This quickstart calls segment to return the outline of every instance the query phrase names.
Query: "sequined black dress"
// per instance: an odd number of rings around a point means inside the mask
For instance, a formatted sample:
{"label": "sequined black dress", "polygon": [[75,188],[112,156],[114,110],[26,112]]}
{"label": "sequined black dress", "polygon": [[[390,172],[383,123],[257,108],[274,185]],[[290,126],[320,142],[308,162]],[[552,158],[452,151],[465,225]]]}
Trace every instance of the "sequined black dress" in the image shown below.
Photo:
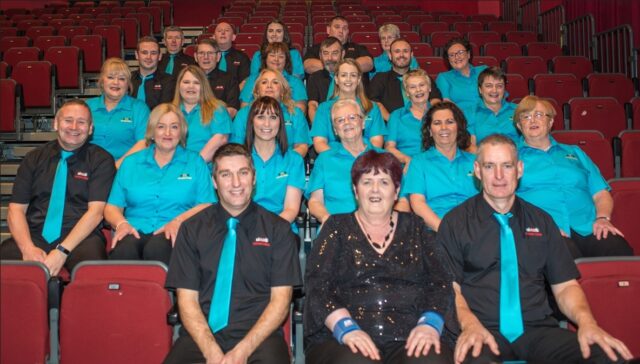
{"label": "sequined black dress", "polygon": [[426,226],[421,218],[413,214],[399,213],[395,235],[386,251],[381,255],[369,244],[353,213],[332,215],[325,223],[308,258],[305,280],[306,294],[304,314],[305,350],[314,345],[333,338],[331,332],[324,324],[326,317],[337,308],[346,308],[362,329],[369,334],[378,347],[392,341],[405,341],[424,311],[435,311],[445,318],[448,327],[453,325],[454,296],[451,284],[453,277],[449,269],[448,258],[443,248],[435,243],[435,235]]}

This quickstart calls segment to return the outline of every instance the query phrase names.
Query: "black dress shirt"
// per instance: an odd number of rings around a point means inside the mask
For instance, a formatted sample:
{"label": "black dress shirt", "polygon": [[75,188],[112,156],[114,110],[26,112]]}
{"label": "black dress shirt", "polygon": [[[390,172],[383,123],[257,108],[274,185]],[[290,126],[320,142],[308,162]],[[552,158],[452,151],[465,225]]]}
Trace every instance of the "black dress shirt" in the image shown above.
{"label": "black dress shirt", "polygon": [[[189,65],[195,65],[196,63],[193,57],[187,55],[182,51],[175,54],[173,71],[170,75],[176,77],[183,68]],[[170,53],[164,53],[158,65],[158,69],[165,72],[168,63],[170,59]]]}
{"label": "black dress shirt", "polygon": [[[145,102],[151,111],[154,107],[162,103],[170,102],[173,100],[176,86],[176,79],[170,75],[165,73],[159,69],[158,69],[153,73],[151,78],[146,80],[144,85],[145,89]],[[139,70],[132,73],[131,81],[132,87],[132,97],[137,98],[139,87],[142,81]]]}
{"label": "black dress shirt", "polygon": [[[467,200],[444,216],[437,234],[437,241],[445,247],[451,259],[455,281],[460,284],[463,295],[472,311],[488,329],[499,330],[500,284],[500,225],[492,214],[496,211],[486,202],[482,193]],[[520,297],[523,320],[526,327],[549,319],[552,312],[548,303],[545,281],[552,285],[561,283],[577,278],[579,273],[557,227],[549,215],[542,210],[517,197],[511,209],[513,216],[509,221],[515,240],[518,258]]]}
{"label": "black dress shirt", "polygon": [[250,72],[250,64],[251,62],[248,56],[243,52],[236,49],[232,47],[228,50],[225,58],[227,64],[227,68],[226,72],[232,76],[239,84],[243,81],[249,76]]}
{"label": "black dress shirt", "polygon": [[226,72],[221,71],[216,68],[207,74],[207,77],[212,90],[215,96],[219,99],[225,102],[227,106],[232,107],[236,109],[240,109],[239,92],[239,82]]}
{"label": "black dress shirt", "polygon": [[[301,280],[296,237],[292,232],[289,224],[283,219],[252,202],[241,214],[236,217],[239,221],[237,228],[236,255],[228,326],[215,334],[216,341],[225,352],[234,347],[256,323],[268,304],[271,297],[271,288],[278,286],[301,286]],[[198,291],[200,306],[205,317],[208,317],[221,252],[227,231],[226,221],[232,216],[219,204],[214,204],[184,222],[180,229],[170,263],[166,284],[167,288],[183,288]],[[187,334],[184,330],[180,334]]]}
{"label": "black dress shirt", "polygon": [[[390,113],[404,106],[404,101],[402,95],[402,81],[397,78],[402,76],[393,70],[387,72],[377,73],[371,81],[368,90],[368,95],[371,100],[382,103],[389,113]],[[440,91],[436,85],[435,80],[431,80],[431,91],[429,95],[429,101],[436,98],[441,99],[442,97]]]}
{"label": "black dress shirt", "polygon": [[331,82],[331,78],[330,74],[326,69],[322,69],[322,70],[315,72],[308,77],[306,84],[307,93],[309,101],[315,101],[319,104],[327,100],[327,94]]}
{"label": "black dress shirt", "polygon": [[[75,150],[72,155],[67,159],[68,173],[62,224],[61,239],[65,237],[88,210],[88,203],[93,201],[106,202],[110,192],[115,172],[115,163],[113,157],[101,147],[87,142],[81,147]],[[11,202],[21,204],[28,204],[26,215],[27,220],[32,237],[40,237],[47,213],[60,213],[60,211],[48,211],[48,207],[54,178],[61,153],[61,147],[56,139],[28,153],[20,165],[14,183]]]}

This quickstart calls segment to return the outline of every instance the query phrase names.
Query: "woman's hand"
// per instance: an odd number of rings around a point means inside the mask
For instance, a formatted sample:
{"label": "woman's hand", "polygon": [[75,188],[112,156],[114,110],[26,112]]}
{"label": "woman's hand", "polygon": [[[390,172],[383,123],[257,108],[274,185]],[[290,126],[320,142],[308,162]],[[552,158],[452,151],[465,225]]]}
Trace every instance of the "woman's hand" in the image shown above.
{"label": "woman's hand", "polygon": [[112,244],[111,248],[114,249],[117,243],[128,235],[132,235],[138,239],[140,239],[140,236],[136,229],[127,222],[125,221],[120,223],[116,229],[114,235],[112,239]]}
{"label": "woman's hand", "polygon": [[407,350],[407,356],[411,357],[412,356],[419,357],[428,355],[430,349],[433,347],[436,353],[440,354],[440,336],[436,330],[436,329],[428,325],[417,325],[411,332],[407,340],[405,347]]}
{"label": "woman's hand", "polygon": [[154,236],[163,232],[166,239],[170,239],[172,247],[174,247],[177,236],[178,231],[180,227],[182,220],[175,218],[154,232]]}
{"label": "woman's hand", "polygon": [[364,356],[369,358],[373,360],[380,360],[381,358],[378,349],[375,344],[367,333],[362,330],[357,330],[346,333],[342,339],[343,343],[349,347],[353,353],[360,352]]}

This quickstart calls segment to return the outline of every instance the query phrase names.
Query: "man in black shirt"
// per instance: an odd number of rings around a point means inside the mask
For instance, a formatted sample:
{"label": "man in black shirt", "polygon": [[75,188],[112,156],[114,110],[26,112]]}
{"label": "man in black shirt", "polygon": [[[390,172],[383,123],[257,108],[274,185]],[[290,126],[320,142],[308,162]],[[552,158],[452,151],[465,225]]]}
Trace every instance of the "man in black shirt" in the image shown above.
{"label": "man in black shirt", "polygon": [[[359,66],[361,71],[366,74],[373,69],[373,60],[367,48],[364,46],[354,43],[348,41],[349,37],[349,29],[348,22],[343,16],[336,16],[329,21],[327,28],[327,32],[328,36],[337,38],[343,46],[344,52],[344,58],[351,58],[355,59]],[[320,44],[316,44],[307,50],[304,56],[304,69],[308,75],[323,69],[324,65],[320,58]],[[368,77],[365,78],[368,82]]]}
{"label": "man in black shirt", "polygon": [[[214,164],[213,177],[220,201],[182,223],[171,259],[166,286],[177,289],[178,306],[184,329],[164,363],[225,362],[242,362],[289,363],[288,350],[279,329],[288,315],[293,287],[301,284],[296,238],[286,221],[251,201],[255,181],[255,172],[249,152],[242,145],[231,143],[219,148],[213,158]],[[235,251],[231,257],[232,284],[229,292],[219,287],[226,277],[223,270],[229,262],[226,255],[229,235],[236,231]],[[227,292],[226,305],[214,303],[220,301],[219,292]],[[226,321],[218,327],[214,322],[222,319]]]}
{"label": "man in black shirt", "polygon": [[[99,229],[103,218],[103,212],[115,174],[115,163],[111,155],[99,146],[87,142],[93,128],[90,108],[81,100],[76,99],[67,102],[57,112],[54,122],[57,139],[29,152],[21,163],[15,180],[7,218],[12,237],[0,244],[0,258],[43,262],[48,268],[51,275],[57,275],[63,266],[70,270],[81,261],[106,259],[105,240]],[[55,178],[63,184],[57,195],[60,199],[56,199],[52,193]],[[58,168],[67,168],[67,175],[55,174]],[[55,200],[64,203],[56,208],[49,205]],[[56,227],[48,230],[54,234],[45,233],[45,224]],[[59,221],[52,224],[51,217]]]}
{"label": "man in black shirt", "polygon": [[[370,83],[368,90],[368,94],[369,98],[377,103],[384,119],[388,121],[390,114],[397,109],[403,107],[405,104],[403,96],[404,91],[402,85],[402,76],[410,70],[410,64],[413,54],[411,46],[406,40],[400,38],[392,42],[389,50],[389,54],[392,65],[392,70],[387,72],[381,72],[376,74]],[[441,93],[432,79],[432,89],[429,95],[429,100],[432,105],[441,101]]]}
{"label": "man in black shirt", "polygon": [[164,72],[175,77],[185,67],[189,65],[195,64],[193,57],[187,55],[183,52],[184,36],[182,29],[176,26],[169,26],[164,29],[163,43],[165,44],[167,51],[159,62],[158,68]]}
{"label": "man in black shirt", "polygon": [[239,83],[231,74],[219,70],[217,66],[221,57],[220,49],[214,40],[205,38],[199,41],[196,49],[195,58],[198,65],[205,73],[209,81],[212,91],[216,97],[226,103],[229,114],[234,117],[240,107],[239,94]]}
{"label": "man in black shirt", "polygon": [[150,110],[161,103],[172,102],[175,90],[175,79],[171,76],[158,69],[158,63],[162,56],[159,45],[154,37],[146,36],[139,39],[136,51],[135,56],[139,63],[139,69],[132,73],[131,81],[132,89],[132,96],[145,102]]}
{"label": "man in black shirt", "polygon": [[336,64],[343,58],[344,52],[342,45],[338,39],[334,37],[327,37],[320,45],[320,59],[323,65],[323,69],[313,73],[308,77],[306,85],[308,97],[308,105],[309,119],[313,122],[318,105],[332,96],[328,93],[334,88],[330,88],[331,83],[334,83],[334,73]]}
{"label": "man in black shirt", "polygon": [[216,25],[213,38],[216,42],[221,52],[221,56],[218,68],[222,71],[229,73],[232,77],[236,79],[239,84],[239,89],[242,90],[245,82],[250,73],[250,58],[243,52],[233,48],[233,42],[236,37],[234,28],[230,23],[222,22]]}
{"label": "man in black shirt", "polygon": [[[576,280],[579,274],[558,229],[551,218],[540,209],[515,196],[515,189],[523,171],[523,163],[519,161],[515,144],[506,136],[495,134],[486,138],[480,143],[474,169],[475,175],[482,182],[483,192],[459,205],[444,217],[438,231],[437,239],[449,253],[455,278],[456,308],[461,330],[455,349],[455,363],[466,361],[482,363],[507,360],[524,360],[538,362],[581,362],[585,356],[598,363],[621,358],[630,359],[632,355],[622,342],[612,337],[599,327],[592,315],[582,289]],[[549,283],[555,298],[564,314],[579,327],[577,333],[560,328],[551,313],[545,288],[545,280]],[[511,269],[502,269],[508,266],[518,270],[516,275]],[[513,304],[503,305],[508,299]]]}

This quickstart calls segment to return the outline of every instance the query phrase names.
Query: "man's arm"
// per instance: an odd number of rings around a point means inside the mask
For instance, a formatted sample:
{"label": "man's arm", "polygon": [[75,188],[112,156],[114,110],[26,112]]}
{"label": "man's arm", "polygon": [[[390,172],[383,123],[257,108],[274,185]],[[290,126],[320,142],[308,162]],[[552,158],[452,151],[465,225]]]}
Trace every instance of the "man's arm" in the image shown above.
{"label": "man's arm", "polygon": [[127,156],[132,154],[145,148],[146,148],[146,142],[144,139],[140,139],[142,140],[137,141],[125,154],[115,162],[116,168],[119,168],[123,161]]}
{"label": "man's arm", "polygon": [[590,356],[590,345],[594,344],[598,344],[612,361],[617,361],[616,350],[626,361],[632,358],[631,352],[621,341],[613,337],[600,328],[597,324],[591,312],[586,298],[583,291],[575,279],[561,283],[552,285],[551,287],[561,312],[565,314],[571,321],[577,324],[578,328],[578,340],[582,354],[585,359]]}
{"label": "man's arm", "polygon": [[369,56],[362,56],[355,59],[356,62],[359,66],[362,72],[365,73],[371,71],[373,68],[373,59]]}
{"label": "man's arm", "polygon": [[318,71],[323,69],[324,68],[323,64],[321,60],[317,58],[309,58],[303,61],[303,63],[304,69],[307,74],[311,74]]}
{"label": "man's arm", "polygon": [[282,325],[288,314],[293,290],[292,286],[279,286],[271,288],[271,297],[269,303],[257,321],[241,341],[230,351],[225,356],[224,360],[233,363],[237,362],[246,363],[247,359],[264,340]]}
{"label": "man's arm", "polygon": [[215,339],[199,304],[199,295],[198,291],[182,288],[177,288],[178,305],[181,321],[187,331],[195,342],[205,358],[207,363],[218,363],[222,361],[224,354]]}
{"label": "man's arm", "polygon": [[313,124],[313,120],[314,122],[316,112],[319,105],[317,101],[313,100],[310,100],[308,103],[308,114],[310,123]]}
{"label": "man's arm", "polygon": [[382,103],[383,102],[376,101],[375,102],[378,106],[383,119],[386,121],[390,120],[389,119],[390,114],[389,112]]}
{"label": "man's arm", "polygon": [[44,263],[47,254],[41,249],[35,246],[31,237],[26,216],[26,212],[28,208],[29,204],[9,203],[7,219],[8,224],[11,234],[22,254],[25,261],[36,261]]}

